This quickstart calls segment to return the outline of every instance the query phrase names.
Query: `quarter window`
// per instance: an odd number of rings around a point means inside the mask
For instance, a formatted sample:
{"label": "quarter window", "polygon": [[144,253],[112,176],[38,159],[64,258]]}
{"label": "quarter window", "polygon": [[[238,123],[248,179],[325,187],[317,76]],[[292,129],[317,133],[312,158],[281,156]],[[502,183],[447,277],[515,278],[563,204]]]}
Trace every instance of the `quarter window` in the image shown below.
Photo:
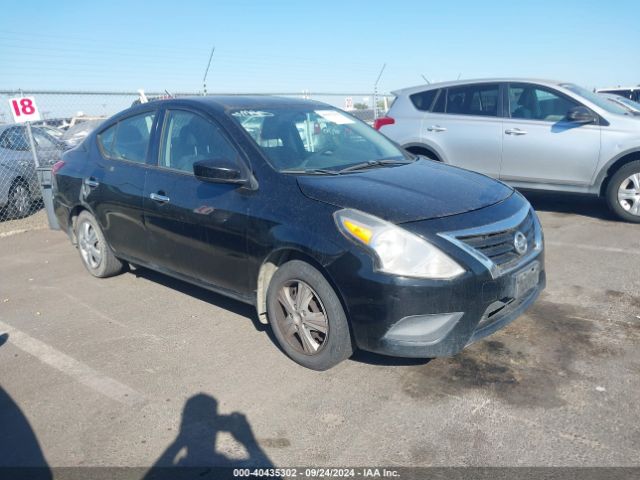
{"label": "quarter window", "polygon": [[140,163],[145,163],[151,134],[151,130],[156,112],[148,112],[146,113],[134,116],[124,119],[102,132],[98,136],[98,141],[105,155],[112,158]]}
{"label": "quarter window", "polygon": [[578,106],[577,102],[571,100],[566,97],[559,95],[548,89],[531,85],[510,85],[509,90],[510,118],[523,119],[527,119],[552,122],[557,122],[563,119],[571,108]]}
{"label": "quarter window", "polygon": [[165,122],[159,166],[186,172],[193,172],[193,164],[198,161],[205,160],[226,159],[234,162],[237,158],[237,153],[235,149],[229,142],[216,124],[196,114],[185,111],[176,110],[167,112]]}
{"label": "quarter window", "polygon": [[429,111],[432,105],[438,91],[437,89],[433,89],[417,93],[409,96],[411,100],[416,109],[423,111]]}
{"label": "quarter window", "polygon": [[498,110],[499,86],[496,84],[485,85],[467,85],[459,87],[452,87],[447,90],[446,107],[446,113],[462,115],[487,116],[497,116]]}

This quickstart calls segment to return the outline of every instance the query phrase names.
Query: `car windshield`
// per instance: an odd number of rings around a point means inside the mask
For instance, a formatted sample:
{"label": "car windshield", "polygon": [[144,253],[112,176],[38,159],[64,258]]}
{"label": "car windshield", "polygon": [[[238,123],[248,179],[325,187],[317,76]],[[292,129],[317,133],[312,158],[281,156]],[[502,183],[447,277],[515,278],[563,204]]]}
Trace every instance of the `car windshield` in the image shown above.
{"label": "car windshield", "polygon": [[611,113],[622,115],[626,115],[628,111],[621,106],[609,101],[602,96],[577,85],[573,84],[562,84],[561,86],[580,96],[584,97],[592,103],[605,110]]}
{"label": "car windshield", "polygon": [[331,174],[349,168],[345,171],[355,171],[359,165],[369,168],[393,165],[411,160],[410,157],[385,137],[361,121],[339,110],[328,107],[307,107],[303,106],[250,110],[240,110],[232,112],[231,116],[245,129],[264,153],[273,168],[283,173]]}

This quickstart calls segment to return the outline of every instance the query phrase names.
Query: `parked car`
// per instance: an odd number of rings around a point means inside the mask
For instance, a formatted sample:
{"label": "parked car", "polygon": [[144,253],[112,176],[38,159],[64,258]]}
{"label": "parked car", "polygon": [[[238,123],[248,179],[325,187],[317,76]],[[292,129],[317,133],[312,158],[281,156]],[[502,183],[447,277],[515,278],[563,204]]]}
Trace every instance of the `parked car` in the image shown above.
{"label": "parked car", "polygon": [[596,90],[596,92],[601,93],[608,93],[617,95],[638,102],[640,101],[640,86],[636,86],[634,87],[619,87],[601,88]]}
{"label": "parked car", "polygon": [[387,116],[377,120],[376,128],[412,153],[423,155],[446,163],[463,167],[500,179],[517,188],[580,193],[604,197],[613,212],[626,221],[640,222],[640,121],[625,114],[626,110],[596,94],[571,83],[516,79],[488,79],[448,82],[399,90]]}
{"label": "parked car", "polygon": [[62,140],[70,148],[77,146],[88,134],[103,123],[104,118],[100,118],[98,119],[92,119],[76,123],[65,131]]}
{"label": "parked car", "polygon": [[629,114],[636,116],[640,116],[640,103],[618,95],[607,93],[601,93],[602,96],[608,100],[624,108],[627,112]]}
{"label": "parked car", "polygon": [[45,132],[46,133],[50,136],[57,140],[62,140],[62,138],[65,133],[66,132],[56,127],[49,125],[38,125],[38,128]]}
{"label": "parked car", "polygon": [[[358,119],[323,103],[270,97],[210,96],[141,104],[110,118],[53,167],[54,206],[58,221],[74,243],[88,272],[99,278],[119,274],[127,263],[150,268],[256,306],[260,322],[269,323],[280,346],[294,361],[313,369],[326,369],[349,357],[356,348],[397,356],[424,357],[451,355],[512,321],[531,305],[545,285],[542,232],[537,216],[525,198],[511,188],[486,176],[410,155]],[[323,138],[305,143],[301,130]]]}
{"label": "parked car", "polygon": [[[33,202],[42,198],[35,168],[35,165],[24,125],[10,125],[0,125],[0,206],[4,211],[0,217],[9,218],[20,218],[25,216],[30,212]],[[41,166],[53,165],[56,161],[60,160],[64,147],[62,143],[51,136],[41,127],[32,127],[32,132],[38,159]]]}

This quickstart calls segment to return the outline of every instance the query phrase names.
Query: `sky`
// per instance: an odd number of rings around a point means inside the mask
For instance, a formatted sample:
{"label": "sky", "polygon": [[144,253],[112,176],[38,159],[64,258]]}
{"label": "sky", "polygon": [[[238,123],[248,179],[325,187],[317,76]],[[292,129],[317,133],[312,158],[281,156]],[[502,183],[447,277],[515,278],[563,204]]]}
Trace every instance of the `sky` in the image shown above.
{"label": "sky", "polygon": [[290,1],[188,1],[82,1],[4,0],[0,26],[0,89],[92,90],[198,92],[203,90],[203,76],[212,46],[216,48],[207,80],[208,93],[335,92],[371,92],[382,66],[386,64],[377,88],[382,94],[400,88],[424,83],[423,76],[431,81],[502,76],[547,78],[574,82],[589,87],[640,84],[640,4],[637,0],[605,1],[462,1],[398,0],[383,2],[350,0]]}

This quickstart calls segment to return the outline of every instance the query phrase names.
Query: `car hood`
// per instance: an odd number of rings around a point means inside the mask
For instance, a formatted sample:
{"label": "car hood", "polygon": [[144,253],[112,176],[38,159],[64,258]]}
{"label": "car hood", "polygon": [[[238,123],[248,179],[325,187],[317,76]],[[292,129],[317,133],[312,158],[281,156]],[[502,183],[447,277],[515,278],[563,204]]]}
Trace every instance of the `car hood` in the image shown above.
{"label": "car hood", "polygon": [[403,166],[374,168],[355,173],[344,174],[339,176],[299,176],[297,180],[302,193],[309,198],[343,208],[353,208],[379,217],[393,223],[400,223],[444,217],[472,211],[495,204],[509,197],[514,192],[511,188],[486,176],[466,170],[427,160],[419,160]]}

